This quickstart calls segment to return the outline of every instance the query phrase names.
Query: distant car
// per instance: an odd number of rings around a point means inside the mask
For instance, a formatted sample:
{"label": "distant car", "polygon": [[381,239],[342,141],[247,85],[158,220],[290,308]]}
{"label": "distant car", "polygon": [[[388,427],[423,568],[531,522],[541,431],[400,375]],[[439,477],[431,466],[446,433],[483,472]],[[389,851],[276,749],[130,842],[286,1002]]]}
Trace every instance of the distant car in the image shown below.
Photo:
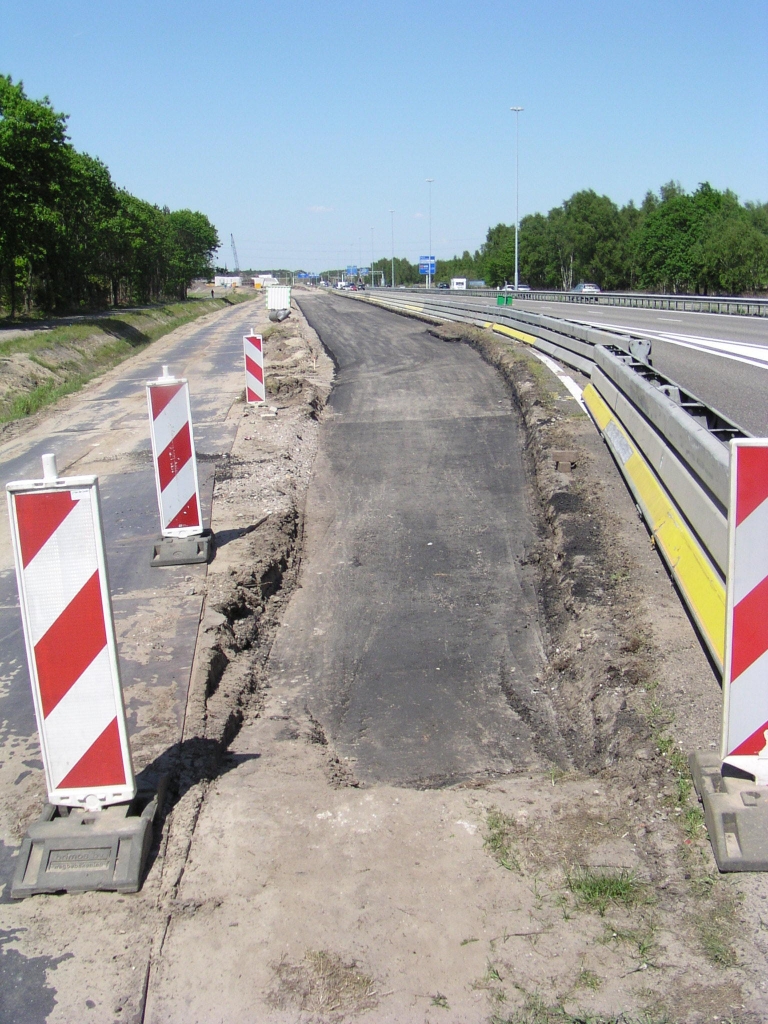
{"label": "distant car", "polygon": [[530,292],[531,290],[529,284],[519,283],[516,290],[519,292]]}
{"label": "distant car", "polygon": [[358,284],[357,288],[359,291],[363,291],[366,289],[366,285],[363,283],[359,283],[361,284]]}
{"label": "distant car", "polygon": [[449,289],[449,287],[448,283],[444,282],[439,282],[436,287],[439,289]]}
{"label": "distant car", "polygon": [[349,290],[353,291],[357,291],[358,290],[358,286],[354,284],[352,284],[349,286]]}
{"label": "distant car", "polygon": [[600,287],[593,283],[583,283],[583,282],[572,288],[573,292],[584,294],[597,294],[601,291]]}

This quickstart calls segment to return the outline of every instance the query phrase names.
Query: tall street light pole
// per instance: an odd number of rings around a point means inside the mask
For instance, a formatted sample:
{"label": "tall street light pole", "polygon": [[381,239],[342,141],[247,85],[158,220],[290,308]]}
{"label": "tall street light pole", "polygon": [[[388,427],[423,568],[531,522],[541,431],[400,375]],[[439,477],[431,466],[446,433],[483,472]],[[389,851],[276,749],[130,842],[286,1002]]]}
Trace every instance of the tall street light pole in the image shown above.
{"label": "tall street light pole", "polygon": [[510,108],[516,115],[516,209],[515,232],[515,291],[518,291],[519,279],[519,114],[524,108],[518,106],[514,106]]}
{"label": "tall street light pole", "polygon": [[391,219],[391,241],[392,247],[391,270],[391,287],[395,288],[394,253],[394,211],[390,209]]}
{"label": "tall street light pole", "polygon": [[428,254],[429,260],[427,278],[427,289],[431,289],[431,270],[432,248],[431,225],[431,186],[434,180],[430,178],[426,180],[429,185],[429,249]]}
{"label": "tall street light pole", "polygon": [[371,255],[370,278],[370,282],[371,286],[375,286],[374,265],[374,229],[375,228],[371,227]]}

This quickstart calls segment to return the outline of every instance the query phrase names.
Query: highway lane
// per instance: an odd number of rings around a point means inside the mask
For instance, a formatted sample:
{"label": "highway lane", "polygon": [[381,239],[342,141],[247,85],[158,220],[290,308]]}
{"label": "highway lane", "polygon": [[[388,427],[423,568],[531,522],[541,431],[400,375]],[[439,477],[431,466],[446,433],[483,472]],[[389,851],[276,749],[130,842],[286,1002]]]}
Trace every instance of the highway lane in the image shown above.
{"label": "highway lane", "polygon": [[654,366],[755,436],[768,436],[768,322],[765,318],[675,311],[595,306],[568,307],[567,312],[561,303],[515,301],[515,308],[614,331],[642,334],[652,339]]}
{"label": "highway lane", "polygon": [[[61,475],[95,475],[99,477],[109,573],[126,704],[135,765],[140,769],[179,739],[201,607],[205,565],[152,569],[148,563],[152,542],[160,533],[151,456],[144,381],[158,376],[165,362],[174,373],[189,378],[204,518],[209,521],[216,458],[231,449],[238,421],[228,414],[242,391],[242,336],[257,310],[249,303],[211,315],[175,331],[62,405],[36,426],[0,446],[0,476],[1,480],[40,478],[42,452],[55,451]],[[0,794],[0,862],[0,887],[14,864],[7,850],[16,844],[15,822],[25,817],[44,785],[22,633],[5,501],[0,519]],[[150,709],[161,691],[162,715],[153,717]]]}

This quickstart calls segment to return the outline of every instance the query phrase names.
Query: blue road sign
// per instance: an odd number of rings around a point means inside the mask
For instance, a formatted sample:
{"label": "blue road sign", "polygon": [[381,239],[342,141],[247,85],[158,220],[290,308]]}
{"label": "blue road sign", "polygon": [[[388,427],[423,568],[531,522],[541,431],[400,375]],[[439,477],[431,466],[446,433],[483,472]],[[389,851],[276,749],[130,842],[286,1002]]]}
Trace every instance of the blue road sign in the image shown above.
{"label": "blue road sign", "polygon": [[434,276],[436,272],[436,258],[433,256],[422,256],[419,260],[419,273],[422,275],[430,275]]}
{"label": "blue road sign", "polygon": [[346,271],[347,276],[356,276],[358,272],[358,268],[355,266],[347,266]]}

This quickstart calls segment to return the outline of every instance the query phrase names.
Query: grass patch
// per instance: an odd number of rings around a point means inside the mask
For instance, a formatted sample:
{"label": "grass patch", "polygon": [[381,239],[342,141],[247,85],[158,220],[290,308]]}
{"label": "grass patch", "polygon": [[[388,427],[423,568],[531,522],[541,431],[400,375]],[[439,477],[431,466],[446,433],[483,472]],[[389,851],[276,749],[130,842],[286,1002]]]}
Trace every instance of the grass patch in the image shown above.
{"label": "grass patch", "polygon": [[601,986],[601,980],[597,974],[589,969],[582,968],[580,971],[575,983],[577,988],[585,988],[595,992]]}
{"label": "grass patch", "polygon": [[484,839],[484,847],[502,867],[508,870],[522,873],[521,864],[512,846],[516,827],[515,819],[503,813],[498,807],[493,806],[488,809],[486,817],[486,831]]}
{"label": "grass patch", "polygon": [[[246,300],[254,296],[243,295],[214,299],[193,299],[133,312],[115,311],[114,315],[89,318],[47,329],[41,328],[4,340],[0,330],[0,358],[13,361],[13,356],[26,355],[31,363],[46,373],[41,377],[27,371],[14,387],[13,369],[6,372],[6,387],[11,387],[0,402],[0,423],[18,420],[35,413],[66,395],[76,392],[88,382],[178,327],[191,322],[206,314]],[[3,370],[0,364],[0,385],[3,381]]]}
{"label": "grass patch", "polygon": [[578,907],[596,911],[603,917],[610,904],[631,908],[645,899],[645,886],[636,877],[633,872],[623,868],[617,871],[597,870],[586,867],[579,867],[566,875],[566,885],[575,898]]}
{"label": "grass patch", "polygon": [[446,1009],[450,1009],[447,998],[444,994],[439,992],[431,997],[431,1005],[437,1007]]}

